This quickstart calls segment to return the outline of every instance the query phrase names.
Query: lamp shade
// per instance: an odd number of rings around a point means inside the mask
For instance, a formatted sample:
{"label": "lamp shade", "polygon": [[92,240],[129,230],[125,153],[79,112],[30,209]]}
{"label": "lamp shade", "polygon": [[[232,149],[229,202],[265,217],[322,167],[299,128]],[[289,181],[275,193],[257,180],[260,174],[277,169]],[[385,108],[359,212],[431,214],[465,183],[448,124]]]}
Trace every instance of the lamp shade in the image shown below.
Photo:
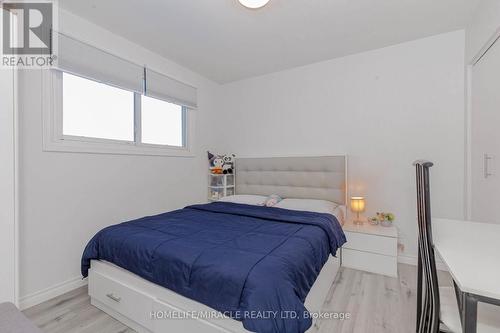
{"label": "lamp shade", "polygon": [[255,9],[260,8],[266,5],[270,0],[239,0],[240,3],[244,6],[251,9]]}
{"label": "lamp shade", "polygon": [[359,213],[364,211],[365,209],[365,198],[363,197],[351,197],[351,211],[354,212]]}

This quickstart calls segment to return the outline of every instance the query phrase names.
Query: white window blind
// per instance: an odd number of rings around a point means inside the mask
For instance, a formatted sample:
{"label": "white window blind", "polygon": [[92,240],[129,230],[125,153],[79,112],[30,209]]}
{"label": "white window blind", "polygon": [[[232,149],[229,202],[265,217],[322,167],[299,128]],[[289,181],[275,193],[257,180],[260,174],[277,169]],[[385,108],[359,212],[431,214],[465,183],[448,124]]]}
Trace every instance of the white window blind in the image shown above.
{"label": "white window blind", "polygon": [[60,33],[56,33],[58,40],[56,67],[62,71],[88,78],[97,81],[139,93],[143,93],[143,81],[144,71],[142,67],[116,56]]}
{"label": "white window blind", "polygon": [[146,89],[145,94],[147,96],[163,100],[191,108],[197,108],[197,89],[174,79],[156,72],[147,68],[145,72],[146,82]]}
{"label": "white window blind", "polygon": [[118,87],[154,98],[181,105],[193,109],[197,108],[197,89],[189,85],[152,70],[136,64],[120,57],[112,54],[59,32],[54,32],[54,38],[57,38],[56,63],[56,68],[64,72],[66,72]]}

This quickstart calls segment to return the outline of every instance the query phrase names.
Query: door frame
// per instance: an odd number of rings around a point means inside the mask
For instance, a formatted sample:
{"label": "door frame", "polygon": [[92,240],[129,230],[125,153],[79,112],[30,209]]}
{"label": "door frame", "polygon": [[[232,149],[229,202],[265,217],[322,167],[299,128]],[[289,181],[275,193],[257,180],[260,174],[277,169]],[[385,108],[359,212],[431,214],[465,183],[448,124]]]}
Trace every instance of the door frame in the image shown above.
{"label": "door frame", "polygon": [[[8,70],[12,72],[12,108],[7,112],[12,112],[10,116],[12,120],[10,125],[11,129],[7,131],[5,138],[12,141],[12,145],[9,149],[6,159],[12,167],[5,179],[12,184],[12,188],[6,190],[5,197],[10,199],[12,204],[9,209],[9,223],[13,224],[13,250],[13,275],[13,298],[11,301],[17,306],[19,306],[20,290],[20,243],[19,218],[20,214],[19,187],[19,173],[20,169],[19,156],[19,74],[18,68],[14,67],[11,69],[0,69],[6,71]],[[18,38],[17,29],[14,29],[14,38]],[[0,14],[3,16],[4,9],[0,7]]]}
{"label": "door frame", "polygon": [[471,122],[472,116],[472,84],[473,68],[487,53],[497,42],[500,43],[500,26],[495,33],[488,40],[474,57],[466,63],[465,80],[466,83],[465,102],[465,166],[464,211],[464,215],[467,220],[471,220],[472,216],[472,126]]}
{"label": "door frame", "polygon": [[19,225],[20,215],[20,192],[19,188],[20,170],[19,147],[20,138],[19,133],[19,104],[18,106],[19,98],[19,73],[17,69],[14,69],[13,78],[13,129],[14,145],[13,149],[14,155],[13,157],[14,161],[14,218],[14,264],[15,268],[14,277],[14,304],[19,308],[20,292],[20,229]]}
{"label": "door frame", "polygon": [[9,80],[12,85],[12,107],[9,107],[6,115],[9,122],[5,125],[8,129],[0,136],[8,142],[5,159],[8,170],[5,174],[1,175],[2,181],[6,181],[9,187],[2,187],[2,198],[8,199],[8,204],[4,208],[7,214],[6,228],[10,230],[13,225],[13,248],[7,249],[7,254],[13,256],[13,262],[11,267],[14,271],[12,277],[14,290],[9,291],[13,295],[13,299],[7,299],[18,305],[19,301],[19,286],[20,282],[19,265],[19,145],[19,137],[18,98],[18,71],[14,68],[10,69],[0,69],[2,71],[12,71],[9,73]]}

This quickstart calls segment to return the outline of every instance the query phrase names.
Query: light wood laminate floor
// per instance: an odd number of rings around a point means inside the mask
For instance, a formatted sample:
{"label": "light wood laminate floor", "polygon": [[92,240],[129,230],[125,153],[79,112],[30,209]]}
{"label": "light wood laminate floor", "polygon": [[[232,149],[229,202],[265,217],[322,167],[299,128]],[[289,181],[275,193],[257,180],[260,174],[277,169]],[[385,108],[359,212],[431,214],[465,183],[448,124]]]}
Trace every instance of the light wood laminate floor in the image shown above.
{"label": "light wood laminate floor", "polygon": [[[323,307],[323,312],[343,312],[349,315],[348,319],[340,320],[330,319],[319,321],[319,333],[367,333],[392,332],[397,333],[414,332],[416,308],[416,266],[402,265],[398,266],[399,278],[391,278],[350,269],[342,268],[335,283],[329,291],[328,298]],[[90,304],[86,286],[78,289],[23,311],[27,316],[46,333],[132,333],[133,331]],[[440,272],[440,284],[451,285],[449,274]]]}

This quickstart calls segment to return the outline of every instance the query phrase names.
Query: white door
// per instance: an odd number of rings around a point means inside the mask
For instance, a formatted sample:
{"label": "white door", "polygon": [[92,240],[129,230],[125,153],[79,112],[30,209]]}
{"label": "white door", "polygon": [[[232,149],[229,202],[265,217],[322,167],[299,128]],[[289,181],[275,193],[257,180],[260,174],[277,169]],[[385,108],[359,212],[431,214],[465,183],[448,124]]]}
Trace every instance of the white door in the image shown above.
{"label": "white door", "polygon": [[16,248],[17,244],[16,237],[15,210],[15,144],[14,140],[15,136],[14,125],[14,77],[13,70],[5,69],[0,69],[0,264],[0,303],[7,301],[16,303]]}
{"label": "white door", "polygon": [[500,41],[497,41],[472,69],[472,83],[471,138],[471,216],[472,220],[485,222],[500,223]]}

